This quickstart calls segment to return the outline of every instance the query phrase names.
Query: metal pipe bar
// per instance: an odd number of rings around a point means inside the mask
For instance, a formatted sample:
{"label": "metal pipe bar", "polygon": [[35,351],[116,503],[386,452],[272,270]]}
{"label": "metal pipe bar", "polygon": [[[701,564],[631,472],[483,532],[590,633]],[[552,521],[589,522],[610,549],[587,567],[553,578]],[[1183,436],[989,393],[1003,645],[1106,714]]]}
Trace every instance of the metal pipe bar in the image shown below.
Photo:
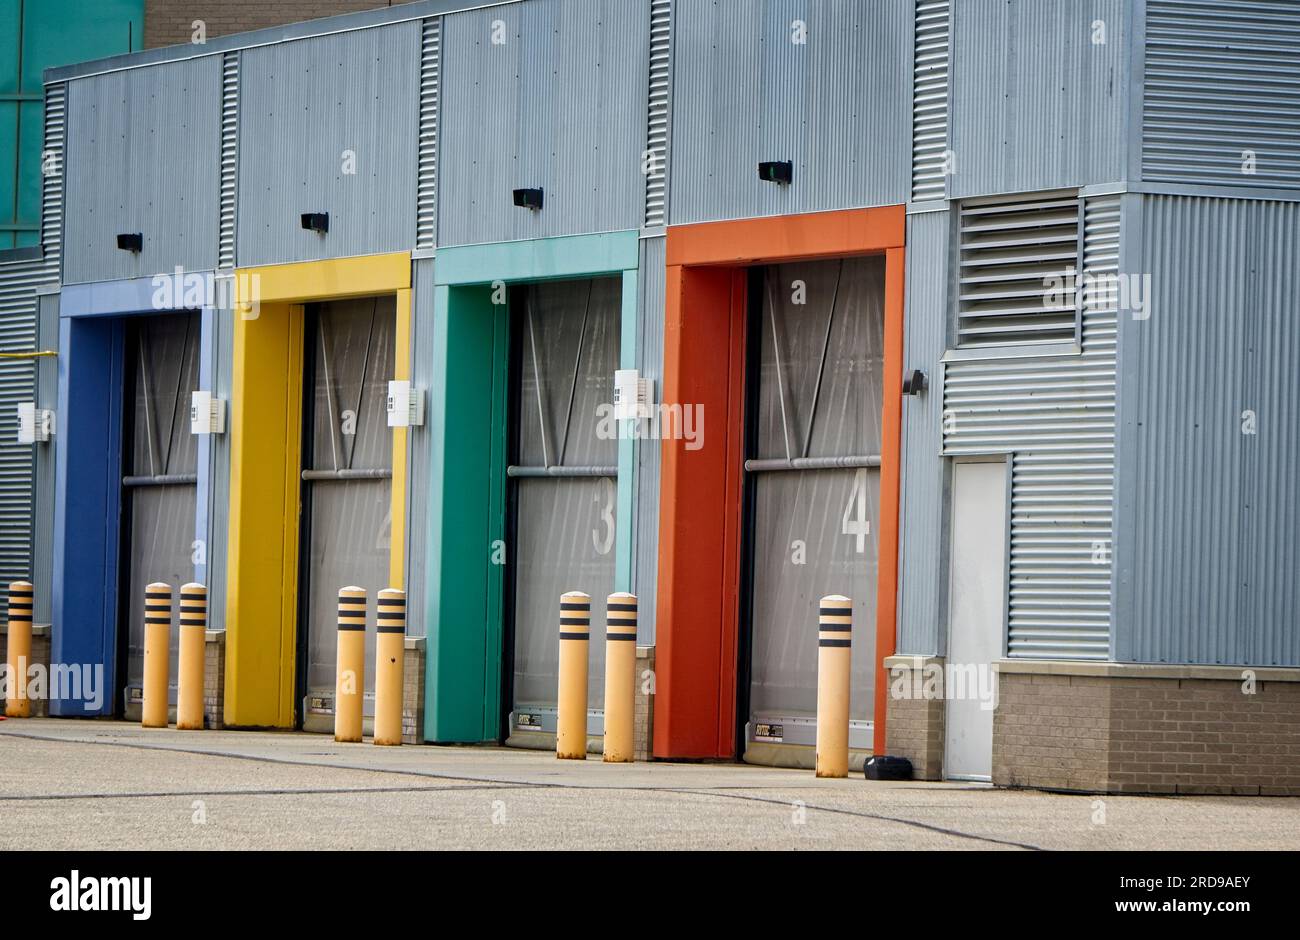
{"label": "metal pipe bar", "polygon": [[849,469],[858,468],[877,468],[881,466],[881,457],[877,455],[863,456],[819,457],[784,459],[786,458],[756,459],[746,460],[744,466],[745,471],[756,473],[801,470]]}
{"label": "metal pipe bar", "polygon": [[346,468],[348,469],[304,470],[301,475],[304,481],[323,481],[372,480],[391,479],[392,475],[391,469],[381,468],[368,468],[362,469]]}
{"label": "metal pipe bar", "polygon": [[526,466],[517,466],[513,465],[507,467],[507,476],[513,478],[532,478],[547,477],[554,478],[577,477],[617,477],[619,469],[615,466],[561,466],[555,465],[548,467]]}
{"label": "metal pipe bar", "polygon": [[184,485],[192,485],[197,483],[197,473],[184,473],[182,474],[136,475],[123,477],[121,485],[125,488],[137,488],[157,486]]}

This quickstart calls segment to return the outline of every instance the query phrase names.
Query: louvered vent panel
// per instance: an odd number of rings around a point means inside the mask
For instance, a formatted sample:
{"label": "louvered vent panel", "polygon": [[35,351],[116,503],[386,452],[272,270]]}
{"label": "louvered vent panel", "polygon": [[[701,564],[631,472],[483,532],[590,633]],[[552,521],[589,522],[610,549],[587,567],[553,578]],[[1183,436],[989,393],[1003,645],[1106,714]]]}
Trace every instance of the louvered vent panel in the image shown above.
{"label": "louvered vent panel", "polygon": [[218,267],[222,269],[232,269],[235,263],[236,229],[236,196],[238,153],[239,52],[233,51],[225,53],[223,59],[219,222]]}
{"label": "louvered vent panel", "polygon": [[1013,198],[966,200],[960,206],[960,247],[957,345],[964,347],[1049,344],[1076,341],[1079,327],[1074,275],[1079,263],[1079,199],[1074,191],[1060,191]]}
{"label": "louvered vent panel", "polygon": [[64,157],[67,87],[63,84],[47,86],[45,98],[45,139],[42,157],[42,244],[45,266],[50,280],[57,281],[61,273],[60,265],[63,224]]}
{"label": "louvered vent panel", "polygon": [[914,56],[912,182],[912,202],[941,199],[945,197],[944,165],[948,144],[949,7],[949,0],[917,0],[915,17]]}
{"label": "louvered vent panel", "polygon": [[651,0],[651,36],[647,146],[655,165],[646,176],[645,226],[659,226],[665,224],[670,76],[670,52],[672,0]]}
{"label": "louvered vent panel", "polygon": [[423,21],[420,80],[418,177],[417,188],[417,248],[427,249],[435,247],[436,235],[437,158],[441,53],[441,18],[430,18]]}

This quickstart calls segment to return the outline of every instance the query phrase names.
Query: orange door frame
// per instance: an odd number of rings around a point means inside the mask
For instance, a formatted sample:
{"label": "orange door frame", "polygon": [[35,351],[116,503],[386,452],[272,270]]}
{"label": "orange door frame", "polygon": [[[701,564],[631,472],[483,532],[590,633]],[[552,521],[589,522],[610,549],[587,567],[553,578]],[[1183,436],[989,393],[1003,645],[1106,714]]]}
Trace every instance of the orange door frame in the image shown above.
{"label": "orange door frame", "polygon": [[[903,319],[905,207],[894,206],[668,227],[666,249],[666,296],[662,403],[698,409],[694,425],[701,434],[689,442],[665,432],[662,448],[659,569],[656,640],[656,696],[653,754],[663,758],[728,758],[736,755],[735,725],[741,533],[746,292],[745,269],[754,265],[870,254],[885,255],[884,391],[877,598],[874,750],[884,754],[887,679],[882,662],[895,651]],[[815,637],[816,611],[809,610],[809,640]]]}

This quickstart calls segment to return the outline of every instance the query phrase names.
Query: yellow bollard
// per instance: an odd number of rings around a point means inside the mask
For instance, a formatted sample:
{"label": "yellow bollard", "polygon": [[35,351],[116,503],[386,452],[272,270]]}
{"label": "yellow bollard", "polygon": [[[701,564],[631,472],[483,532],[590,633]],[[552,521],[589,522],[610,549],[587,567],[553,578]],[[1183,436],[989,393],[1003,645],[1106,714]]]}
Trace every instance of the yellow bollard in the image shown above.
{"label": "yellow bollard", "polygon": [[176,726],[178,730],[202,730],[204,726],[204,665],[207,618],[207,589],[205,585],[191,582],[181,586],[179,611],[178,696]]}
{"label": "yellow bollard", "polygon": [[604,762],[632,762],[634,758],[634,712],[636,672],[636,652],[638,601],[635,595],[621,592],[609,595],[607,602],[607,616],[603,756]]}
{"label": "yellow bollard", "polygon": [[145,596],[142,728],[166,728],[168,723],[169,650],[171,627],[172,585],[162,582],[154,582],[145,587]]}
{"label": "yellow bollard", "polygon": [[14,581],[9,584],[8,614],[7,673],[4,714],[8,718],[30,718],[30,701],[27,696],[27,672],[31,657],[31,644],[34,586],[28,581]]}
{"label": "yellow bollard", "polygon": [[586,759],[586,743],[590,606],[590,596],[581,592],[570,592],[561,595],[558,674],[558,707],[556,745],[556,758],[582,760]]}
{"label": "yellow bollard", "polygon": [[353,585],[339,589],[337,648],[337,669],[335,707],[335,741],[343,743],[362,741],[365,637],[367,602],[365,589]]}
{"label": "yellow bollard", "polygon": [[852,600],[839,594],[822,597],[819,611],[817,713],[815,773],[817,777],[843,778],[848,776],[848,749],[852,608]]}
{"label": "yellow bollard", "polygon": [[374,739],[373,744],[397,746],[402,743],[403,672],[406,610],[405,592],[388,587],[377,594],[377,616]]}

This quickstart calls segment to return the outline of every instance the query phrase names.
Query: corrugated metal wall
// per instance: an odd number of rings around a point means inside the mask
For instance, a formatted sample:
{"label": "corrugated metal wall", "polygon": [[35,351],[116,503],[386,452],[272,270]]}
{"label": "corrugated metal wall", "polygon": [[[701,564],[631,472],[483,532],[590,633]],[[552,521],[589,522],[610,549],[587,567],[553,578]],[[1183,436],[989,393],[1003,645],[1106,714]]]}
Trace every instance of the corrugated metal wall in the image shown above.
{"label": "corrugated metal wall", "polygon": [[919,396],[903,398],[900,497],[899,587],[897,621],[897,650],[904,654],[942,654],[946,635],[943,605],[946,598],[946,563],[944,463],[941,459],[943,398],[940,383],[948,320],[950,232],[950,212],[927,212],[907,217],[907,254],[903,372],[921,368],[929,378],[930,390]]}
{"label": "corrugated metal wall", "polygon": [[238,165],[239,103],[240,51],[223,53],[222,60],[220,183],[219,204],[218,269],[233,269],[235,262]]}
{"label": "corrugated metal wall", "polygon": [[[209,456],[209,476],[207,516],[207,544],[203,547],[206,559],[206,579],[210,598],[225,598],[228,573],[227,563],[230,491],[230,433],[208,436]],[[217,309],[212,312],[211,343],[208,362],[204,365],[211,380],[198,386],[227,402],[227,422],[230,418],[234,338],[234,311]],[[211,604],[209,608],[209,629],[225,629],[225,602]]]}
{"label": "corrugated metal wall", "polygon": [[[637,468],[637,513],[635,537],[633,541],[633,592],[638,595],[639,636],[641,644],[654,643],[658,576],[661,440],[642,440],[639,445]],[[638,285],[641,295],[638,306],[637,366],[642,377],[652,381],[652,401],[660,401],[662,396],[664,314],[665,310],[666,240],[661,237],[642,239]]]}
{"label": "corrugated metal wall", "polygon": [[425,19],[421,25],[421,41],[418,138],[417,221],[416,248],[429,249],[435,246],[437,231],[436,200],[437,196],[438,136],[440,108],[442,52],[442,19],[436,17]]}
{"label": "corrugated metal wall", "polygon": [[1117,515],[1116,656],[1120,660],[1300,666],[1300,498],[1300,425],[1295,416],[1300,396],[1300,304],[1300,204],[1165,196],[1143,196],[1140,269],[1151,274],[1150,319],[1123,318],[1120,349],[1122,370],[1121,429],[1118,468],[1122,499]]}
{"label": "corrugated metal wall", "polygon": [[[408,634],[422,636],[426,634],[425,615],[428,528],[427,517],[428,496],[430,484],[431,424],[426,419],[426,425],[408,428],[407,548],[406,553]],[[414,261],[411,351],[411,379],[413,387],[426,390],[433,386],[433,328],[435,296],[433,259]]]}
{"label": "corrugated metal wall", "polygon": [[[409,250],[415,241],[421,23],[411,22],[248,49],[241,54],[238,220],[238,262],[241,267]],[[301,229],[300,215],[309,212],[329,213],[329,234],[322,235]]]}
{"label": "corrugated metal wall", "polygon": [[[16,406],[21,401],[34,401],[41,407],[53,408],[57,397],[57,361],[49,358],[40,360],[0,359],[0,604],[7,600],[7,584],[18,577],[35,581],[35,618],[48,623],[50,598],[49,581],[53,493],[52,483],[57,432],[53,441],[36,445],[18,445]],[[66,86],[54,83],[46,88],[43,153],[41,252],[28,260],[0,265],[0,349],[11,352],[56,348],[58,297],[48,291],[58,283],[61,253]]]}
{"label": "corrugated metal wall", "polygon": [[[1083,306],[1081,355],[959,360],[946,363],[944,390],[944,453],[950,455],[1013,452],[1008,630],[1008,655],[1013,657],[1105,660],[1109,657],[1111,550],[1114,481],[1116,317],[1114,297],[1103,291]],[[1083,272],[1090,278],[1109,278],[1118,272],[1120,229],[1120,196],[1087,198],[1083,213]]]}
{"label": "corrugated metal wall", "polygon": [[1142,176],[1144,180],[1217,183],[1237,186],[1300,187],[1300,92],[1300,4],[1293,1],[1244,3],[1237,0],[1147,0],[1142,133]]}
{"label": "corrugated metal wall", "polygon": [[647,227],[664,225],[667,213],[668,153],[671,113],[672,21],[673,0],[651,0],[650,49],[650,67],[648,93],[647,156],[654,162],[646,164],[646,200],[644,223]]}
{"label": "corrugated metal wall", "polygon": [[[60,441],[57,431],[51,441],[36,448],[35,465],[32,581],[35,589],[34,615],[37,622],[51,623],[51,591],[53,567],[53,524],[55,505],[54,481],[57,451]],[[59,294],[47,293],[38,297],[38,327],[37,343],[40,349],[57,349],[59,333]],[[36,400],[41,406],[54,408],[58,394],[58,359],[47,358],[38,361]]]}
{"label": "corrugated metal wall", "polygon": [[945,198],[948,161],[948,125],[950,22],[951,11],[949,0],[917,0],[915,14],[912,107],[912,180],[911,201],[916,202]]}
{"label": "corrugated metal wall", "polygon": [[[675,224],[906,203],[911,178],[910,109],[913,0],[820,0],[764,0],[738,5],[717,0],[678,0],[674,18],[674,97],[670,223]],[[794,181],[789,186],[760,181],[756,168],[760,161],[792,161]],[[797,20],[807,27],[802,44]]]}
{"label": "corrugated metal wall", "polygon": [[[69,142],[79,158],[70,162],[66,184],[66,222],[67,262],[64,268],[64,283],[153,276],[179,265],[189,270],[214,269],[217,260],[221,102],[221,56],[207,57],[78,79],[69,84],[67,120]],[[142,233],[145,248],[138,254],[117,248],[117,234]]]}
{"label": "corrugated metal wall", "polygon": [[[964,0],[954,5],[950,74],[950,146],[956,154],[956,171],[948,183],[950,198],[1029,191],[1122,180],[1126,175],[1126,136],[1128,105],[1129,0]],[[1105,43],[1094,42],[1096,22],[1104,23]]]}
{"label": "corrugated metal wall", "polygon": [[[35,399],[36,359],[6,359],[0,361],[0,598],[6,597],[9,581],[32,578],[33,497],[34,450],[48,445],[18,444],[17,405]],[[32,351],[37,346],[37,302],[36,288],[48,280],[43,259],[37,257],[27,261],[0,263],[0,352]]]}
{"label": "corrugated metal wall", "polygon": [[48,163],[43,172],[42,199],[42,248],[49,281],[56,284],[61,278],[65,183],[65,148],[67,128],[68,89],[65,83],[47,85],[46,92],[43,158]]}
{"label": "corrugated metal wall", "polygon": [[[439,245],[458,245],[639,228],[643,221],[646,189],[640,167],[646,140],[650,7],[648,0],[530,0],[524,3],[444,16],[440,146]],[[542,188],[545,206],[539,212],[513,206],[512,189]]]}

